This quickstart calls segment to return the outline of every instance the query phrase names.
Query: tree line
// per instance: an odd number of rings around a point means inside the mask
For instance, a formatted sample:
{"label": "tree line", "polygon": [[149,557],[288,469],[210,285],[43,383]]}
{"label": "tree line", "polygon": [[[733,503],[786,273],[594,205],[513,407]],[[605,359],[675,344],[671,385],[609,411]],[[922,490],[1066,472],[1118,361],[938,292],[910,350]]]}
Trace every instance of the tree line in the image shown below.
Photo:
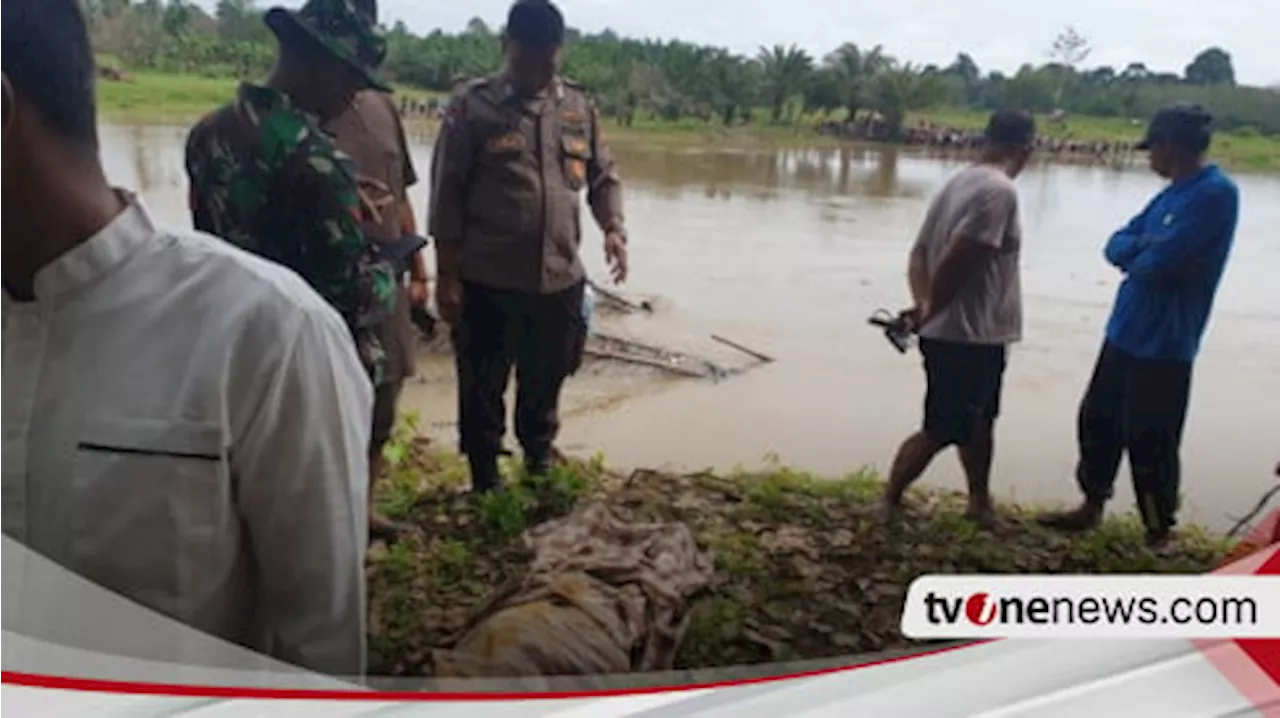
{"label": "tree line", "polygon": [[[782,125],[808,120],[844,122],[871,112],[895,134],[901,133],[908,111],[943,106],[988,110],[1004,107],[1108,117],[1141,118],[1174,101],[1196,101],[1212,109],[1223,130],[1280,136],[1280,91],[1237,84],[1230,55],[1220,47],[1207,48],[1189,61],[1182,74],[1154,71],[1138,61],[1121,68],[1084,66],[1091,49],[1087,38],[1068,27],[1052,42],[1046,63],[1024,65],[1012,74],[982,70],[967,52],[945,66],[905,62],[881,47],[861,47],[849,42],[818,58],[795,45],[762,47],[756,54],[741,54],[713,46],[623,37],[609,30],[589,34],[570,29],[564,73],[588,87],[606,114],[625,126],[640,116],[731,125],[757,121]],[[188,0],[83,0],[96,49],[115,56],[132,69],[248,77],[266,72],[273,56],[272,36],[261,21],[262,8],[252,0],[219,0],[212,15]],[[475,18],[459,33],[437,30],[418,36],[401,21],[386,29],[389,50],[384,72],[399,83],[446,93],[465,80],[493,73],[500,68],[499,30]]]}

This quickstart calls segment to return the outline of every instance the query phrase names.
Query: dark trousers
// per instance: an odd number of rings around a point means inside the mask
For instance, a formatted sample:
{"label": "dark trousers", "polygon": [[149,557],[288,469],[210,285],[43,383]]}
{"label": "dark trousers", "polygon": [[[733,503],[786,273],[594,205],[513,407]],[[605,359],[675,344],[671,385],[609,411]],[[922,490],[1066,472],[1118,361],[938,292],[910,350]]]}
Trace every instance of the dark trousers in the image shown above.
{"label": "dark trousers", "polygon": [[558,404],[564,380],[580,367],[587,331],[582,315],[584,282],[561,292],[546,295],[501,290],[473,283],[464,283],[461,321],[454,333],[458,380],[460,449],[471,461],[489,462],[499,456],[506,427],[505,392],[513,366],[516,374],[515,434],[528,460],[546,460],[559,429]]}
{"label": "dark trousers", "polygon": [[1190,389],[1192,363],[1183,361],[1140,359],[1127,354],[1106,342],[1098,358],[1090,383],[1081,405],[1078,420],[1079,461],[1076,479],[1088,499],[1100,504],[1111,497],[1122,454],[1127,452],[1138,506],[1147,530],[1154,534],[1164,533],[1175,525],[1180,478],[1179,453]]}

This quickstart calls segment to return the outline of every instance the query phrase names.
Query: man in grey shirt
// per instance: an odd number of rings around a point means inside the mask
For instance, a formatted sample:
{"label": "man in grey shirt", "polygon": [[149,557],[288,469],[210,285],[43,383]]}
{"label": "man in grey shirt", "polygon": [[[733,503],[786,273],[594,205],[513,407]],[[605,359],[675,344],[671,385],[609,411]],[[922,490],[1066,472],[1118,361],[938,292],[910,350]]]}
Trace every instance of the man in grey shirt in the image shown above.
{"label": "man in grey shirt", "polygon": [[1021,111],[999,111],[992,116],[985,132],[985,146],[981,160],[952,178],[933,201],[910,255],[909,280],[915,306],[903,314],[904,321],[919,334],[927,383],[923,427],[901,445],[893,464],[883,504],[889,517],[897,516],[905,490],[924,472],[935,455],[950,445],[957,446],[969,488],[968,516],[985,524],[995,517],[988,488],[993,447],[992,428],[998,414],[1007,345],[1021,339],[1022,312],[1019,267],[1021,236],[1014,178],[1023,170],[1032,152],[1035,133],[1034,118]]}

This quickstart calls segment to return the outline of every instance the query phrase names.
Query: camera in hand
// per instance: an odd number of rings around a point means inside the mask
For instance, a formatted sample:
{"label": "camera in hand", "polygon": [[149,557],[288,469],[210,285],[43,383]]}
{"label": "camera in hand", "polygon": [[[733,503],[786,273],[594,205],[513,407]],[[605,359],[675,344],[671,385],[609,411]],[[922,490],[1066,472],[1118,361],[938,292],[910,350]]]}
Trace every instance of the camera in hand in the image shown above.
{"label": "camera in hand", "polygon": [[882,309],[873,314],[868,321],[874,326],[881,328],[887,340],[901,353],[906,353],[910,347],[913,332],[907,320],[905,312],[895,317],[887,311]]}

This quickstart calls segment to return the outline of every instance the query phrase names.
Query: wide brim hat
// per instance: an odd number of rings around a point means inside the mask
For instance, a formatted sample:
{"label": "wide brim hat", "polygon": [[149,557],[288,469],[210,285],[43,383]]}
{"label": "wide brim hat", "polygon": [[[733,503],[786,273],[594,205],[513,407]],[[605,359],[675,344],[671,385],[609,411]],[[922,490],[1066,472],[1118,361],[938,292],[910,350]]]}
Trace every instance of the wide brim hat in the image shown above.
{"label": "wide brim hat", "polygon": [[385,92],[392,92],[393,88],[378,75],[377,69],[386,55],[386,42],[368,16],[357,11],[350,0],[309,0],[303,7],[295,11],[280,7],[271,8],[264,14],[264,22],[282,43],[301,32],[318,43],[335,57],[359,72],[366,81],[367,86]]}

